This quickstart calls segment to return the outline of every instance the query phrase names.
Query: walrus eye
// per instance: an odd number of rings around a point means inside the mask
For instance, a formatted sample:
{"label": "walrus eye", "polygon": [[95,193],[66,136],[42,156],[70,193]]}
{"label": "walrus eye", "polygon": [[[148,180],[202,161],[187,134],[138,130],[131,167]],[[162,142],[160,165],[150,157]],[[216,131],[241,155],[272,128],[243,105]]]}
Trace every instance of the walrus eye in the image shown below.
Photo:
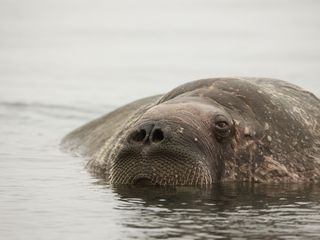
{"label": "walrus eye", "polygon": [[216,125],[216,127],[223,129],[227,127],[228,127],[228,123],[224,121],[220,121],[222,122],[217,122]]}
{"label": "walrus eye", "polygon": [[231,129],[230,124],[226,117],[222,115],[219,115],[215,117],[214,122],[215,135],[218,140],[222,140],[224,138],[229,136],[231,132]]}
{"label": "walrus eye", "polygon": [[227,118],[222,115],[219,115],[215,117],[214,121],[215,127],[222,130],[228,128],[229,128],[229,123],[227,119]]}

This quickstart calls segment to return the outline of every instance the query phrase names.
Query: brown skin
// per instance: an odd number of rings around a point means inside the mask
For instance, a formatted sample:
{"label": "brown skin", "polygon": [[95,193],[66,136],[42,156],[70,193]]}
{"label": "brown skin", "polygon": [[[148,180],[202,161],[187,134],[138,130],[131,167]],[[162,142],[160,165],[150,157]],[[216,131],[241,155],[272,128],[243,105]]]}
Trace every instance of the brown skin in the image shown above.
{"label": "brown skin", "polygon": [[[135,183],[143,178],[150,179],[150,183],[162,185],[207,185],[218,180],[222,166],[219,152],[230,147],[230,137],[233,131],[232,126],[232,119],[227,113],[200,99],[194,98],[190,104],[188,99],[186,103],[177,103],[169,101],[154,107],[145,112],[141,118],[132,128],[125,137],[128,139],[115,159],[112,166],[111,176],[110,178],[113,183],[121,183],[130,184]],[[153,129],[159,129],[149,135],[144,132],[140,135],[143,128],[150,125],[155,125]],[[134,136],[141,136],[142,138],[134,138]]]}
{"label": "brown skin", "polygon": [[206,79],[185,84],[162,96],[157,96],[135,102],[119,109],[72,132],[64,140],[64,145],[72,149],[79,149],[91,159],[88,165],[92,171],[101,175],[112,183],[117,184],[189,185],[209,185],[214,182],[227,181],[269,182],[300,181],[318,181],[320,176],[320,101],[314,95],[286,82],[268,79]]}

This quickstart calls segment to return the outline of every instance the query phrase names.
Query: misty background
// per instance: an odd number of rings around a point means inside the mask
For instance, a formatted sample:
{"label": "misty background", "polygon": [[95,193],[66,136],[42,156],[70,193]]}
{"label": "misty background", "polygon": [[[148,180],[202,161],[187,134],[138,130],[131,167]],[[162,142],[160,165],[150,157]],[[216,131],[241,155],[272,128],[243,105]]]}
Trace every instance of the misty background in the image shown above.
{"label": "misty background", "polygon": [[119,0],[115,1],[79,0],[0,0],[0,238],[8,240],[25,239],[157,239],[171,237],[177,239],[211,239],[215,237],[225,239],[319,239],[320,227],[320,187],[291,185],[287,188],[272,187],[242,188],[238,189],[233,186],[222,188],[216,193],[173,195],[167,192],[129,191],[102,184],[85,170],[85,160],[60,152],[59,144],[63,136],[77,127],[130,101],[147,96],[166,92],[182,83],[203,78],[239,76],[279,78],[296,84],[320,96],[320,0]]}
{"label": "misty background", "polygon": [[188,0],[155,1],[145,0],[133,1],[129,0],[111,1],[58,0],[54,1],[32,0],[24,1],[0,0],[0,97],[6,101],[46,102],[81,106],[107,104],[118,105],[137,98],[165,92],[182,83],[202,78],[237,76],[249,76],[279,78],[295,83],[310,90],[319,92],[320,58],[320,19],[319,14],[320,2],[316,0],[272,0],[264,1],[242,0],[202,0],[198,1]]}

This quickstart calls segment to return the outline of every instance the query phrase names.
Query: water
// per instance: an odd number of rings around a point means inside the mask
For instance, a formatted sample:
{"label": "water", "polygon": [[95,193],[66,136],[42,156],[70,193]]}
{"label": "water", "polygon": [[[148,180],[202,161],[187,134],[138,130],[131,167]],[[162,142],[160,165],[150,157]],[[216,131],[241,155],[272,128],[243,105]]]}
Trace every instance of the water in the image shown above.
{"label": "water", "polygon": [[243,0],[199,1],[184,0],[146,1],[85,1],[1,0],[0,5],[0,239],[159,239],[163,238],[188,239],[320,239],[320,188],[318,184],[260,185],[230,184],[201,190],[189,188],[168,189],[110,186],[86,172],[84,159],[59,152],[59,142],[66,133],[78,126],[129,101],[142,97],[165,92],[182,83],[195,79],[219,76],[257,76],[281,78],[297,84],[320,95],[320,28],[319,1],[270,0],[266,1]]}

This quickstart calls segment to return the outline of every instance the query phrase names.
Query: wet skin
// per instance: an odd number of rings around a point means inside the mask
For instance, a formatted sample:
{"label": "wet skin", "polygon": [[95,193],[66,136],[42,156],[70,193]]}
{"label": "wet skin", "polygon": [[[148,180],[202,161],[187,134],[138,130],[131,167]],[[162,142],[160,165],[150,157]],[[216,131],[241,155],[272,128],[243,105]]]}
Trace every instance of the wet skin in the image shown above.
{"label": "wet skin", "polygon": [[70,149],[80,151],[90,159],[88,165],[89,169],[114,184],[188,185],[197,186],[210,185],[215,182],[232,181],[261,182],[284,182],[319,181],[320,174],[320,100],[312,94],[296,86],[280,80],[243,78],[239,79],[209,79],[196,81],[180,86],[166,94],[136,101],[112,112],[77,129],[65,137],[62,144]]}

